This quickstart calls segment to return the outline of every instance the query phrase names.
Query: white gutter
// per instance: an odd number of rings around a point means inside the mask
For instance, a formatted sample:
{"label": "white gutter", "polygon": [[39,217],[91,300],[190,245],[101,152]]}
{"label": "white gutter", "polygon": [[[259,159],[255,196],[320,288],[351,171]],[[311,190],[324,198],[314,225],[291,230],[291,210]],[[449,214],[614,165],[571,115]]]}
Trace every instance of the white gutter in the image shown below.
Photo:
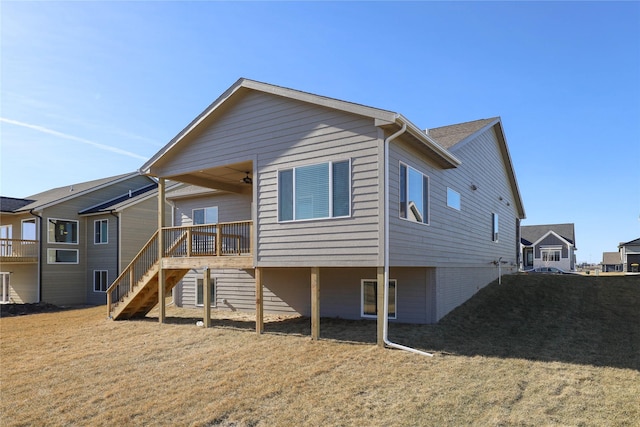
{"label": "white gutter", "polygon": [[384,231],[384,301],[383,314],[384,318],[383,327],[383,341],[386,346],[419,354],[432,357],[433,354],[421,351],[416,349],[391,342],[388,338],[388,325],[389,277],[389,146],[390,142],[405,132],[408,126],[404,122],[401,129],[384,140]]}

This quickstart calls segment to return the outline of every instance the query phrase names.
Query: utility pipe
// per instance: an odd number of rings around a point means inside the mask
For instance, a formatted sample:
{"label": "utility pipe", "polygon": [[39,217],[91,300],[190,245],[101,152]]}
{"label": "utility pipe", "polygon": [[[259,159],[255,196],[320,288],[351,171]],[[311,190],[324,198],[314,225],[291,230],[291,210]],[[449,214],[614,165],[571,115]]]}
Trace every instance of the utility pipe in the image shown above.
{"label": "utility pipe", "polygon": [[384,318],[383,327],[383,341],[386,346],[415,353],[425,356],[433,357],[433,354],[421,351],[416,349],[391,342],[388,338],[388,320],[389,282],[389,191],[389,145],[391,141],[395,139],[406,131],[407,127],[406,123],[403,123],[402,128],[398,131],[388,137],[384,140],[384,282],[384,301],[383,314]]}

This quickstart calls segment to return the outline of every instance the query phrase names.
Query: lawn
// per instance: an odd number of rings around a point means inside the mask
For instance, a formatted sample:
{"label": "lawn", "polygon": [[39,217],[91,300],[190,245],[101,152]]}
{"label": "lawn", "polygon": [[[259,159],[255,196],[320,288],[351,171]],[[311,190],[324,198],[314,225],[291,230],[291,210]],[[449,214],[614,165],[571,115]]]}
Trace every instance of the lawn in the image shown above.
{"label": "lawn", "polygon": [[201,311],[168,307],[169,324],[159,325],[153,310],[145,320],[114,322],[106,319],[104,306],[1,318],[0,425],[5,426],[117,425],[242,426],[365,426],[450,426],[467,425],[496,426],[560,425],[571,426],[638,426],[640,418],[640,277],[505,276],[502,285],[491,284],[436,325],[390,325],[390,339],[436,354],[430,358],[398,350],[384,350],[375,346],[375,322],[321,319],[321,341],[311,341],[309,319],[267,315],[264,335],[256,335],[251,315],[214,313],[213,327],[206,329],[195,326]]}

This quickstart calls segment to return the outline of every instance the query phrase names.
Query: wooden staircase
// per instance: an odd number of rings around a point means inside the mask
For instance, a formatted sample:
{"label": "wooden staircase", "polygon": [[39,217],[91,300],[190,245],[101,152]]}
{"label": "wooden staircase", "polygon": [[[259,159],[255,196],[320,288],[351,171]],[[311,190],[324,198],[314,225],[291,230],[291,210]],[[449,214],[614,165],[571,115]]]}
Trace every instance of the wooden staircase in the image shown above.
{"label": "wooden staircase", "polygon": [[[115,320],[125,320],[135,318],[142,318],[158,304],[158,268],[157,263],[133,288],[125,298],[113,304],[110,313],[110,317]],[[185,276],[189,269],[165,269],[165,294],[168,294],[171,289]]]}
{"label": "wooden staircase", "polygon": [[[252,221],[247,221],[178,227],[166,227],[156,232],[107,290],[107,306],[109,319],[117,320],[144,317],[158,302],[158,283],[160,267],[162,264],[165,281],[165,295],[193,268],[215,266],[219,268],[249,268],[253,267],[252,248]],[[162,231],[163,250],[161,255],[158,240]]]}

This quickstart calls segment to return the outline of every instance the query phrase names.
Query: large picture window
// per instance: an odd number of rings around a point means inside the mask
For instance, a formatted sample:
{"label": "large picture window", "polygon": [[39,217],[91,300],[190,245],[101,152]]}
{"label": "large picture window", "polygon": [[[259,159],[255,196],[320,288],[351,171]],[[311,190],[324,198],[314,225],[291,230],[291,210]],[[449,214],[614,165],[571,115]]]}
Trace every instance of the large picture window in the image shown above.
{"label": "large picture window", "polygon": [[415,222],[429,224],[429,178],[417,170],[413,168],[401,163],[400,168],[400,217]]}
{"label": "large picture window", "polygon": [[[377,317],[377,280],[370,280],[366,279],[361,281],[361,291],[362,295],[361,306],[361,316],[374,318]],[[396,279],[389,280],[389,290],[388,309],[389,319],[396,319]]]}
{"label": "large picture window", "polygon": [[104,244],[108,243],[108,219],[98,220],[94,221],[94,244]]}
{"label": "large picture window", "polygon": [[278,221],[286,221],[343,217],[350,216],[351,196],[350,185],[350,160],[345,161],[322,163],[278,171]]}
{"label": "large picture window", "polygon": [[49,218],[48,221],[48,243],[55,243],[78,244],[78,221],[61,219]]}
{"label": "large picture window", "polygon": [[561,258],[561,249],[551,248],[547,249],[541,249],[541,254],[543,263],[544,262],[559,262]]}

